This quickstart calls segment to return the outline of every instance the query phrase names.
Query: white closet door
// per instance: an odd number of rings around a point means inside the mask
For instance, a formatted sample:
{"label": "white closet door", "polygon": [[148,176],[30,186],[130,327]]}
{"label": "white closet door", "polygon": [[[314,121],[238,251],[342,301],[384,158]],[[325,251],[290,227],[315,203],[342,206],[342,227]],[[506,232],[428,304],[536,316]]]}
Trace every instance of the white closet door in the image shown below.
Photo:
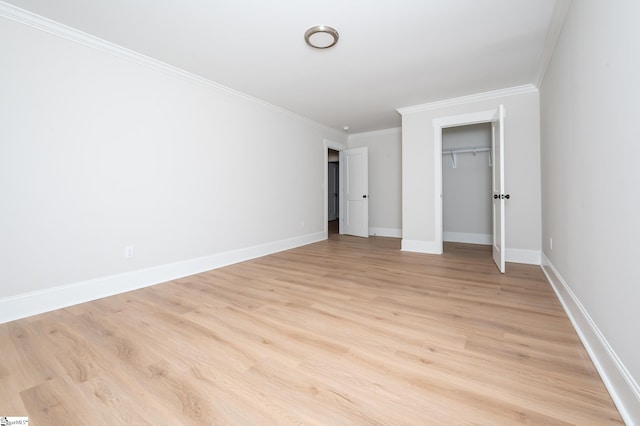
{"label": "white closet door", "polygon": [[492,123],[492,144],[493,166],[492,191],[493,195],[493,259],[501,273],[505,273],[505,199],[510,196],[505,195],[504,182],[504,125],[505,113],[504,106],[501,104]]}

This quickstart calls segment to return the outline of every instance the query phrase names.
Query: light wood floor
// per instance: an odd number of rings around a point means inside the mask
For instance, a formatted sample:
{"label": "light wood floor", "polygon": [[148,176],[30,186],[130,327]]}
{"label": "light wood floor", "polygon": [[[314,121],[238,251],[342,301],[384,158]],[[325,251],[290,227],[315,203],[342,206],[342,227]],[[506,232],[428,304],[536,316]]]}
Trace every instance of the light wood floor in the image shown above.
{"label": "light wood floor", "polygon": [[445,255],[437,256],[400,252],[398,239],[375,238],[365,239],[335,235],[326,241],[176,281],[1,325],[0,330],[0,415],[29,416],[32,425],[207,424],[277,424],[496,425],[500,424],[577,425],[623,424],[596,371],[539,267],[508,264],[506,276],[498,273],[485,246],[447,245]]}

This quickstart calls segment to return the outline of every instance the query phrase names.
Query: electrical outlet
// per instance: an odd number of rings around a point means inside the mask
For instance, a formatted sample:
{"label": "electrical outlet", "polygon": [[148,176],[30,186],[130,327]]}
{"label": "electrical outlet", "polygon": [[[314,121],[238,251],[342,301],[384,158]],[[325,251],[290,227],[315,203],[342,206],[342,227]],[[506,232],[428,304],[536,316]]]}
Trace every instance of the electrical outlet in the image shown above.
{"label": "electrical outlet", "polygon": [[133,258],[134,256],[134,246],[126,246],[124,250],[124,257],[128,259]]}

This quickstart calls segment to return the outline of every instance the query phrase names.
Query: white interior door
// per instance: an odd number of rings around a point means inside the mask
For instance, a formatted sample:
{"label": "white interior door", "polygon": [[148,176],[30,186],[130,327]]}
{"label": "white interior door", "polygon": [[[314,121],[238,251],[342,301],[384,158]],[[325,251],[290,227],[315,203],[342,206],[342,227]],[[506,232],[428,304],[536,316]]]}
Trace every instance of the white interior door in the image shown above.
{"label": "white interior door", "polygon": [[367,147],[340,151],[339,156],[339,163],[340,167],[339,176],[341,191],[344,198],[340,204],[340,213],[339,217],[341,225],[341,233],[363,237],[368,237],[368,151]]}
{"label": "white interior door", "polygon": [[492,123],[492,147],[493,163],[492,190],[493,200],[492,204],[493,216],[493,259],[501,273],[505,273],[505,199],[510,196],[505,195],[504,182],[504,123],[505,113],[504,106],[501,104]]}

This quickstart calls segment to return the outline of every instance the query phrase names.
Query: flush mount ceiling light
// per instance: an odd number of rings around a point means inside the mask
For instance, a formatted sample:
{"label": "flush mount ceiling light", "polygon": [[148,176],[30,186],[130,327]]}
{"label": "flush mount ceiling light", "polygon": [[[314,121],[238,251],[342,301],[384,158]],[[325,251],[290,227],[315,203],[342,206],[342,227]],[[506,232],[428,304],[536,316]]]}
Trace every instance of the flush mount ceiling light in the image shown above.
{"label": "flush mount ceiling light", "polygon": [[324,49],[332,47],[338,42],[339,36],[338,32],[334,28],[323,25],[319,25],[310,28],[305,32],[304,37],[307,44],[311,47],[319,49]]}

